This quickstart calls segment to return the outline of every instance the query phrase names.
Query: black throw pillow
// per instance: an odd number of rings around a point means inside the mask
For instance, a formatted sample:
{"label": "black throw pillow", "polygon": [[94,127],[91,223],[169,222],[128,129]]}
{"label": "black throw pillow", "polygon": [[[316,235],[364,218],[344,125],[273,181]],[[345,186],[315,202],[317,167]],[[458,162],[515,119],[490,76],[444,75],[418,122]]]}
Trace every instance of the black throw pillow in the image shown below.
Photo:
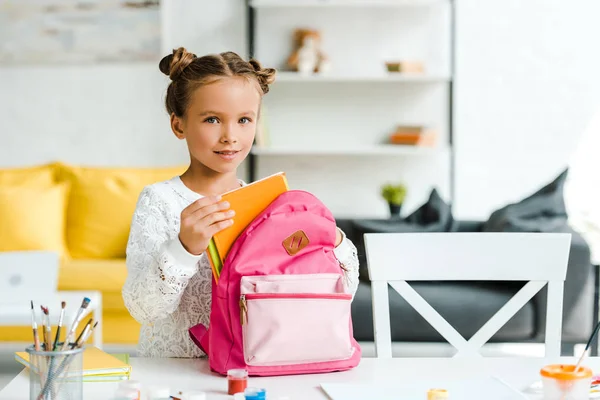
{"label": "black throw pillow", "polygon": [[552,232],[563,231],[567,222],[567,214],[563,196],[563,190],[567,175],[569,169],[565,169],[556,179],[533,194],[517,203],[510,204],[492,213],[489,218],[484,224],[482,228],[482,232]]}
{"label": "black throw pillow", "polygon": [[413,232],[451,232],[454,222],[451,210],[451,206],[443,200],[436,189],[433,189],[429,197],[428,201],[421,206],[404,220],[405,223],[414,227]]}

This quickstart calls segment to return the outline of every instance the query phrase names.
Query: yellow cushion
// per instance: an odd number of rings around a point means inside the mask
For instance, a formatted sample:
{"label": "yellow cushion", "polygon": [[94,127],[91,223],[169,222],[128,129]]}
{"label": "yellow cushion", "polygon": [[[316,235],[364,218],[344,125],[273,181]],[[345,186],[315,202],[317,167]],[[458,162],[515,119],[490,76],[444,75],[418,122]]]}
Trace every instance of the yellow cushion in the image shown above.
{"label": "yellow cushion", "polygon": [[127,272],[125,259],[109,259],[105,260],[89,259],[70,259],[62,261],[59,272],[58,289],[67,291],[72,290],[78,291],[95,290],[102,292],[102,299],[104,312],[129,313],[124,304],[121,291],[127,276]]}
{"label": "yellow cushion", "polygon": [[113,292],[103,293],[102,302],[103,300],[103,306],[104,310],[117,313],[123,313],[129,315],[129,312],[124,303],[121,291],[117,292]]}
{"label": "yellow cushion", "polygon": [[126,278],[127,274],[125,259],[109,259],[105,260],[85,259],[70,259],[62,261],[59,272],[58,285],[58,290],[68,291],[69,290],[81,291],[90,290],[96,290],[103,293],[103,303],[106,293],[114,292],[120,294]]}
{"label": "yellow cushion", "polygon": [[69,180],[71,186],[67,216],[67,242],[70,255],[74,258],[124,258],[129,232],[132,217],[138,197],[144,186],[157,182],[167,180],[184,172],[186,167],[179,167],[148,169],[136,168],[109,168],[75,167],[62,165],[59,179]]}
{"label": "yellow cushion", "polygon": [[39,166],[19,168],[0,169],[0,186],[16,186],[39,187],[44,187],[51,186],[55,181],[55,176],[56,164],[48,164]]}
{"label": "yellow cushion", "polygon": [[105,343],[126,344],[137,344],[138,342],[141,325],[136,321],[128,314],[112,314],[103,321],[104,328],[103,331],[103,340]]}
{"label": "yellow cushion", "polygon": [[0,251],[46,250],[55,251],[64,256],[66,251],[65,234],[65,224],[67,184],[58,184],[51,186],[38,188],[25,186],[0,186]]}

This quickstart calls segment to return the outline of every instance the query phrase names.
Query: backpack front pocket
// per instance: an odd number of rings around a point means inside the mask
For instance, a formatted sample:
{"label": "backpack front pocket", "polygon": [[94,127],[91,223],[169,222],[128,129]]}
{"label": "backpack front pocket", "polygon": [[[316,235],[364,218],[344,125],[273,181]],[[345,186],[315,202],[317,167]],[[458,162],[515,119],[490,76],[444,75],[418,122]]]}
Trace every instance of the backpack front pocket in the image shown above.
{"label": "backpack front pocket", "polygon": [[[261,293],[253,292],[251,293],[242,293],[240,299],[240,312],[243,338],[244,358],[247,365],[256,366],[268,366],[287,365],[333,361],[351,358],[353,350],[351,339],[350,321],[351,294],[341,292],[319,293],[295,293],[279,292]],[[281,286],[297,287],[296,283]],[[294,281],[293,276],[289,276],[289,281]]]}

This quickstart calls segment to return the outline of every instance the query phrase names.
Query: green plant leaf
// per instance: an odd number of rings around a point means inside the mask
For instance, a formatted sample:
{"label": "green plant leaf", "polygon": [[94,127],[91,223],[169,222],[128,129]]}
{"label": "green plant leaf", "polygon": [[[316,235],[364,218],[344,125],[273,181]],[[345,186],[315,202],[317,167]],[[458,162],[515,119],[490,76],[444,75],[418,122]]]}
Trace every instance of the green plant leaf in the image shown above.
{"label": "green plant leaf", "polygon": [[406,196],[407,188],[402,184],[387,184],[382,187],[381,194],[384,199],[389,203],[398,205],[402,204]]}

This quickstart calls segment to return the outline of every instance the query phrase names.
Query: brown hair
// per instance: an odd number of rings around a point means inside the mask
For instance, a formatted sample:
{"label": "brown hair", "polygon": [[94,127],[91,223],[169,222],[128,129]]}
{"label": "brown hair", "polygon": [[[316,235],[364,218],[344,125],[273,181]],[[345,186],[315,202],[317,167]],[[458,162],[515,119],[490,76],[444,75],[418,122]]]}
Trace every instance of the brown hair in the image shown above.
{"label": "brown hair", "polygon": [[257,80],[263,95],[269,92],[269,85],[274,81],[276,70],[272,68],[263,68],[259,62],[253,59],[247,62],[234,52],[226,52],[198,57],[181,46],[162,59],[159,64],[159,70],[172,79],[168,87],[165,101],[168,114],[174,114],[179,117],[183,117],[188,107],[192,93],[200,86],[214,81],[222,77],[240,76]]}

